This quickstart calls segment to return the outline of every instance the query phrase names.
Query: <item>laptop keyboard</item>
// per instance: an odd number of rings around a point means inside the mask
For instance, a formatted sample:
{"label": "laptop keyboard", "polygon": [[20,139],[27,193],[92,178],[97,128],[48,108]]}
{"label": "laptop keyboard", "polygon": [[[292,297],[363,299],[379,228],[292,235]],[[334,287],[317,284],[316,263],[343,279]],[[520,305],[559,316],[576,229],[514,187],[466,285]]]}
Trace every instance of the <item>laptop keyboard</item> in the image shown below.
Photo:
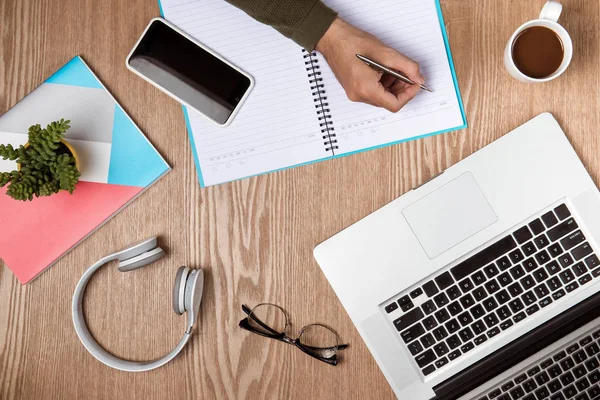
{"label": "laptop keyboard", "polygon": [[503,333],[539,311],[594,280],[600,276],[600,262],[566,205],[561,205],[536,218],[462,262],[437,276],[394,301],[384,306],[399,334],[424,376],[450,365],[462,356],[477,347],[501,337]]}
{"label": "laptop keyboard", "polygon": [[591,400],[600,398],[600,329],[590,335],[584,335],[568,344],[561,349],[524,369],[519,373],[494,388],[478,399],[483,400],[540,400],[544,399],[555,400],[573,399],[578,400]]}

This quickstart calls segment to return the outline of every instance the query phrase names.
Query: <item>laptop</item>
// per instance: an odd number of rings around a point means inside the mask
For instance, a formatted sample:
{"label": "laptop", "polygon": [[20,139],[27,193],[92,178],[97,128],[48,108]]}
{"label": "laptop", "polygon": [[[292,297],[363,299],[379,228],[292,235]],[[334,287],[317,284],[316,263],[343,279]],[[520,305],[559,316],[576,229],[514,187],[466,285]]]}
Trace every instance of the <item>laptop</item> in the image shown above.
{"label": "laptop", "polygon": [[545,113],[528,122],[319,245],[313,250],[316,259],[393,389],[398,398],[416,400],[464,399],[489,400],[591,399],[600,398],[600,266],[598,242],[600,235],[600,194],[560,127],[551,114]]}

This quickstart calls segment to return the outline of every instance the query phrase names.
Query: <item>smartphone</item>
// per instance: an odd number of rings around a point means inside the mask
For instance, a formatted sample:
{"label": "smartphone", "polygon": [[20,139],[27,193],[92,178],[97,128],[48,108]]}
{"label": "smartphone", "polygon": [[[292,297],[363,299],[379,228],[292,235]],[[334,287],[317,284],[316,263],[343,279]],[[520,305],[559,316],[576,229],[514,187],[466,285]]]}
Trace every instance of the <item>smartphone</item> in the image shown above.
{"label": "smartphone", "polygon": [[192,38],[162,18],[153,18],[126,59],[127,68],[183,104],[193,109],[218,125],[227,126],[233,119],[254,86],[254,81],[252,77],[216,53]]}

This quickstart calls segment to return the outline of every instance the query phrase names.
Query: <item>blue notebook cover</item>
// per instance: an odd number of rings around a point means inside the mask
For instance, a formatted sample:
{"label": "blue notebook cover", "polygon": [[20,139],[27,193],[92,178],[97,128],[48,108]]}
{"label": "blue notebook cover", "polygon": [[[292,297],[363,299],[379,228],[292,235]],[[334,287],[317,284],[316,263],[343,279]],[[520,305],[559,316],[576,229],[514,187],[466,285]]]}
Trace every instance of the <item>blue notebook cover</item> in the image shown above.
{"label": "blue notebook cover", "polygon": [[[376,146],[365,148],[351,152],[330,156],[325,158],[303,163],[291,165],[284,168],[276,169],[256,174],[246,176],[238,179],[245,179],[251,177],[280,171],[301,166],[308,165],[325,160],[333,159],[393,145],[409,141],[467,128],[468,126],[463,102],[459,87],[447,33],[443,17],[440,1],[434,0],[436,6],[438,17],[450,68],[455,89],[462,117],[462,124],[448,129],[433,132],[400,140],[386,143]],[[206,187],[204,180],[199,158],[197,153],[196,146],[187,107],[183,105],[183,112],[186,123],[186,127],[190,141],[200,184],[202,188]],[[161,0],[158,1],[161,16],[164,17],[164,12],[162,7]]]}

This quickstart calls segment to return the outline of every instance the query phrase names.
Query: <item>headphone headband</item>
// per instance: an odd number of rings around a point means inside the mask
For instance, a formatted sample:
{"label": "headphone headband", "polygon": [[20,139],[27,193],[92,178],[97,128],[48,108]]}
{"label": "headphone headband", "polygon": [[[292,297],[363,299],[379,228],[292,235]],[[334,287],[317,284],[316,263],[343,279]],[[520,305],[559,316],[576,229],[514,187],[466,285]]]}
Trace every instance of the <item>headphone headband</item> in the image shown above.
{"label": "headphone headband", "polygon": [[[198,299],[198,307],[188,311],[189,316],[187,328],[181,340],[173,350],[163,357],[152,361],[140,362],[131,361],[122,359],[112,354],[100,346],[95,340],[88,329],[83,312],[83,299],[87,285],[94,273],[107,263],[114,260],[120,260],[119,271],[126,272],[145,266],[163,257],[165,252],[157,246],[157,238],[153,237],[131,247],[105,257],[94,264],[84,273],[77,285],[74,294],[72,304],[72,317],[75,330],[80,340],[86,349],[98,360],[108,366],[120,370],[130,372],[140,372],[155,369],[167,363],[177,356],[190,339],[192,334],[192,327],[198,312],[200,299]],[[195,283],[192,291],[201,290],[196,288]]]}

